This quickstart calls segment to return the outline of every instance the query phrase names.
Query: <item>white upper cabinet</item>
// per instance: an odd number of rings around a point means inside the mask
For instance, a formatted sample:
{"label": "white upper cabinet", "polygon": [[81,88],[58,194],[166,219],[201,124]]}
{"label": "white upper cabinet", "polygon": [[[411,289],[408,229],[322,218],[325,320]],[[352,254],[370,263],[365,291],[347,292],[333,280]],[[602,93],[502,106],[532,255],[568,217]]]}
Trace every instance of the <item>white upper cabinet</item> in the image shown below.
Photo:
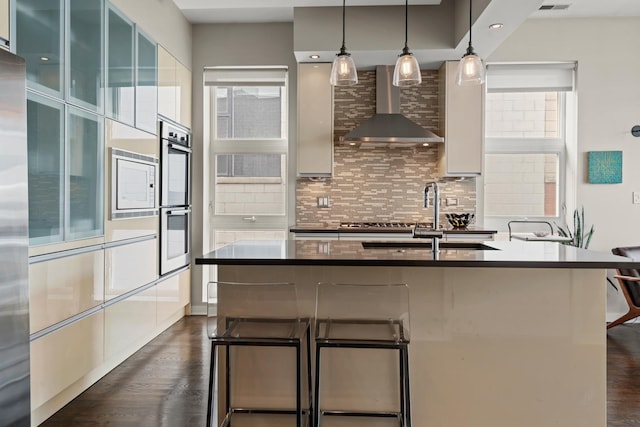
{"label": "white upper cabinet", "polygon": [[161,115],[185,126],[191,129],[191,94],[192,76],[191,71],[178,61],[166,50],[162,46],[158,46],[158,113]]}
{"label": "white upper cabinet", "polygon": [[0,0],[0,46],[7,49],[9,48],[10,30],[9,21],[10,11],[9,0]]}
{"label": "white upper cabinet", "polygon": [[331,177],[333,172],[333,89],[329,82],[331,63],[299,63],[298,68],[298,104],[297,108],[298,114],[297,120],[298,130],[297,135],[298,139],[297,146],[297,177]]}
{"label": "white upper cabinet", "polygon": [[158,46],[158,114],[159,114],[171,119],[175,119],[176,84],[177,80],[176,75],[176,59],[166,50],[162,46]]}
{"label": "white upper cabinet", "polygon": [[483,106],[484,102],[484,85],[474,86],[459,86],[455,83],[458,61],[446,61],[440,69],[439,75],[440,85],[439,89],[440,135],[444,137],[445,141],[439,148],[439,167],[441,176],[477,176],[481,174],[483,161],[484,122]]}

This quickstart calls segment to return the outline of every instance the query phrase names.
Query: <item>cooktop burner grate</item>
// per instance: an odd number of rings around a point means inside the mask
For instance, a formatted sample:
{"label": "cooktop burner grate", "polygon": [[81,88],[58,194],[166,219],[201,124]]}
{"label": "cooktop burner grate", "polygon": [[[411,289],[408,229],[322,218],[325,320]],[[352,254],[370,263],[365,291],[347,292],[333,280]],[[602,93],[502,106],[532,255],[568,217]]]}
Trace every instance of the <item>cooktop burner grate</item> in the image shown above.
{"label": "cooktop burner grate", "polygon": [[400,222],[392,221],[390,222],[341,222],[340,225],[341,228],[405,228],[410,229],[417,225],[422,228],[428,228],[433,225],[430,223],[418,222],[420,223],[410,222]]}

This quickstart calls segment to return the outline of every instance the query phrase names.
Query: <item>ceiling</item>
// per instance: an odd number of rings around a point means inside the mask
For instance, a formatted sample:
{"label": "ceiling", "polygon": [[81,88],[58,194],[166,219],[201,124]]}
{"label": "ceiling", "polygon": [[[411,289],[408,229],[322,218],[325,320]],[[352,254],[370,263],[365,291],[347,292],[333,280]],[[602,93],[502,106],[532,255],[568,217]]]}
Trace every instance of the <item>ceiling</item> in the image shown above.
{"label": "ceiling", "polygon": [[[320,7],[327,6],[331,7],[342,6],[342,0],[191,0],[173,0],[182,11],[189,21],[193,23],[245,23],[268,22],[293,22],[293,7]],[[605,17],[640,16],[640,0],[545,0],[543,5],[571,5],[565,10],[536,11],[529,17],[533,18],[593,17]],[[404,5],[404,0],[348,0],[346,6],[371,6]],[[441,0],[411,0],[409,5],[439,5]]]}

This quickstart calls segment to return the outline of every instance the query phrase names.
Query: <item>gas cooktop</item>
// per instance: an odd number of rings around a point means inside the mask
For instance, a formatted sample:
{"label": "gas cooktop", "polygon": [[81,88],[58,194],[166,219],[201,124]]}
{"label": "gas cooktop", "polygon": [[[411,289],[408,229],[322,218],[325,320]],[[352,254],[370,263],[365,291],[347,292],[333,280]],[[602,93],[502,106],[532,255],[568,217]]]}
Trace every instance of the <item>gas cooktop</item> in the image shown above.
{"label": "gas cooktop", "polygon": [[428,228],[432,227],[432,223],[418,222],[420,223],[412,222],[401,222],[392,221],[388,222],[340,222],[340,228],[362,228],[366,229],[385,228],[402,228],[411,229],[417,225],[422,228]]}

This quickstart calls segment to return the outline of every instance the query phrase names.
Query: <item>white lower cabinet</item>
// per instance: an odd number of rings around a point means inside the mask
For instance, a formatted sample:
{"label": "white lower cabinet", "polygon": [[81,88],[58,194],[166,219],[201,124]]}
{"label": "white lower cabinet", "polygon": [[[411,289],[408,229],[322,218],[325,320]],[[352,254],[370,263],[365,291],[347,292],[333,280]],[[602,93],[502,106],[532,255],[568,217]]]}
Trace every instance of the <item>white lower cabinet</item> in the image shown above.
{"label": "white lower cabinet", "polygon": [[41,406],[71,385],[101,365],[104,361],[104,311],[98,312],[33,341],[30,346],[31,403],[32,410]]}
{"label": "white lower cabinet", "polygon": [[187,270],[160,283],[156,286],[157,292],[157,325],[163,324],[166,320],[171,318],[176,312],[183,309],[189,303],[190,295],[190,285],[191,271]]}
{"label": "white lower cabinet", "polygon": [[132,344],[146,336],[152,333],[156,325],[156,288],[154,287],[105,308],[105,360],[118,356],[121,352],[130,350]]}
{"label": "white lower cabinet", "polygon": [[[96,307],[96,312],[42,335],[31,342],[31,390],[32,426],[41,423],[172,324],[184,316],[186,307],[190,301],[190,288],[191,270],[187,269],[137,293],[117,302],[106,300],[104,308]],[[128,288],[132,283],[118,284],[116,279],[125,276],[118,274],[106,279],[110,286]],[[96,254],[103,255],[102,251],[71,257],[85,262]],[[137,248],[137,243],[114,248],[123,255],[128,252],[127,247]],[[77,268],[79,279],[86,276],[85,269]],[[102,286],[102,268],[95,281]],[[74,276],[72,272],[56,278]],[[86,282],[84,287],[92,288]],[[140,243],[148,244],[155,240]],[[146,279],[136,276],[141,281]],[[53,281],[51,287],[58,283]],[[77,279],[69,281],[75,283]]]}

